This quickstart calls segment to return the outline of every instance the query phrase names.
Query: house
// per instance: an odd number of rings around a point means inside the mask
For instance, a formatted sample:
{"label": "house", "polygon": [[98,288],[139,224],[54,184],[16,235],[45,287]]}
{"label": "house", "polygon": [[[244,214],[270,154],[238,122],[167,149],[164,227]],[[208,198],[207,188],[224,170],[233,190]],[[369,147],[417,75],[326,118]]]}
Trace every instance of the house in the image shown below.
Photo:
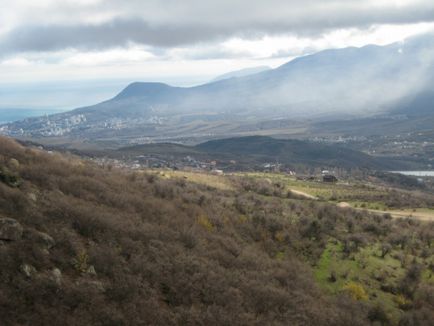
{"label": "house", "polygon": [[323,182],[330,183],[336,183],[338,180],[335,176],[330,174],[325,174],[327,175],[323,175]]}

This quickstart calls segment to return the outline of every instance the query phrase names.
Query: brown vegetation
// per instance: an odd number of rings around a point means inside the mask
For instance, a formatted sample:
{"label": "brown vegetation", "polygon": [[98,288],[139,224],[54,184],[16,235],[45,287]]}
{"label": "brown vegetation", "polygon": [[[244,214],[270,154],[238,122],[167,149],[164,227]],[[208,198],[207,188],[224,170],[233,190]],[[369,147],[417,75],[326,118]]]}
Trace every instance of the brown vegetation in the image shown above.
{"label": "brown vegetation", "polygon": [[[424,243],[432,244],[432,228],[422,227],[418,224],[346,210],[326,204],[295,199],[278,185],[257,185],[240,180],[238,186],[239,194],[179,180],[163,179],[157,176],[102,168],[74,158],[23,147],[10,140],[0,138],[0,167],[21,182],[16,186],[0,178],[0,217],[14,218],[25,228],[21,240],[0,242],[0,318],[2,325],[286,325],[366,325],[372,321],[388,319],[381,312],[345,293],[335,298],[325,296],[314,282],[311,266],[318,260],[330,236],[348,244],[348,254],[369,242],[381,239],[393,246],[402,246],[414,251],[421,251]],[[434,301],[430,289],[418,287],[420,277],[415,262],[402,280],[401,292],[410,298],[412,303],[402,321],[404,325],[422,325],[433,318]]]}

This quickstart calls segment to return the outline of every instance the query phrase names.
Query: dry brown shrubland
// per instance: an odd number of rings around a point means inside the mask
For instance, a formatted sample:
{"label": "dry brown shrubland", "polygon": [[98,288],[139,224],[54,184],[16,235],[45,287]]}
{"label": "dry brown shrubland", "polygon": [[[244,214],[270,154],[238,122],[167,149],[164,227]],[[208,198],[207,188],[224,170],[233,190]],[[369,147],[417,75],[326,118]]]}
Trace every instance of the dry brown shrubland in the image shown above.
{"label": "dry brown shrubland", "polygon": [[[329,236],[355,242],[357,237],[348,238],[348,233],[358,235],[367,241],[377,237],[392,238],[392,230],[399,227],[387,217],[374,219],[363,212],[356,213],[325,204],[288,199],[278,186],[263,184],[256,191],[242,179],[238,186],[239,194],[190,183],[155,176],[99,167],[71,156],[52,154],[24,147],[9,139],[0,138],[0,165],[13,169],[22,182],[18,188],[0,182],[0,217],[15,218],[26,229],[21,240],[0,243],[0,320],[3,325],[280,325],[363,325],[368,323],[368,307],[348,298],[332,298],[324,296],[313,281],[311,266],[319,257]],[[49,248],[34,239],[41,232],[54,238],[55,245]],[[420,319],[420,313],[426,314],[426,304],[420,303],[417,309],[406,317],[410,321]],[[422,232],[418,225],[410,225],[411,232]],[[427,294],[414,292],[417,299]]]}

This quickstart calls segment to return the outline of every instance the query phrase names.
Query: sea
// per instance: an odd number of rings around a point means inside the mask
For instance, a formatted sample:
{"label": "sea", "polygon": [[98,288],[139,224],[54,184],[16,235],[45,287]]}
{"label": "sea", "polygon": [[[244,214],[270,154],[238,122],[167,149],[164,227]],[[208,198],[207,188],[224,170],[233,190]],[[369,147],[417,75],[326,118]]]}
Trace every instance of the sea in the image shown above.
{"label": "sea", "polygon": [[393,173],[398,173],[404,175],[410,176],[425,177],[434,177],[434,171],[390,171]]}
{"label": "sea", "polygon": [[0,108],[0,124],[3,124],[24,119],[26,118],[33,117],[42,116],[48,114],[52,114],[62,112],[65,110],[52,109],[52,108],[48,109],[38,108],[34,109],[14,108]]}

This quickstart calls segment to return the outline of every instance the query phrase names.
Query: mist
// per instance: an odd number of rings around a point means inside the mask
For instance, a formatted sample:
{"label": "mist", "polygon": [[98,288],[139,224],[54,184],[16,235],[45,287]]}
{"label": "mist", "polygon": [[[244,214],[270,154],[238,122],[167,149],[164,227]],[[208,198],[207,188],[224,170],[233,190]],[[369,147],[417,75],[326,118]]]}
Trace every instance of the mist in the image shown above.
{"label": "mist", "polygon": [[278,68],[248,76],[228,79],[189,88],[173,88],[161,86],[157,91],[148,84],[138,84],[134,92],[129,92],[128,99],[123,98],[120,102],[103,104],[107,108],[113,105],[117,107],[127,106],[131,112],[145,116],[160,116],[172,119],[176,116],[190,114],[207,116],[230,115],[235,118],[250,119],[302,118],[307,119],[326,117],[360,117],[393,112],[393,107],[399,100],[427,89],[430,84],[434,59],[434,34],[429,34],[422,37],[412,38],[405,42],[392,44],[384,47],[371,45],[360,48],[351,48],[323,51],[319,53],[296,59]]}

